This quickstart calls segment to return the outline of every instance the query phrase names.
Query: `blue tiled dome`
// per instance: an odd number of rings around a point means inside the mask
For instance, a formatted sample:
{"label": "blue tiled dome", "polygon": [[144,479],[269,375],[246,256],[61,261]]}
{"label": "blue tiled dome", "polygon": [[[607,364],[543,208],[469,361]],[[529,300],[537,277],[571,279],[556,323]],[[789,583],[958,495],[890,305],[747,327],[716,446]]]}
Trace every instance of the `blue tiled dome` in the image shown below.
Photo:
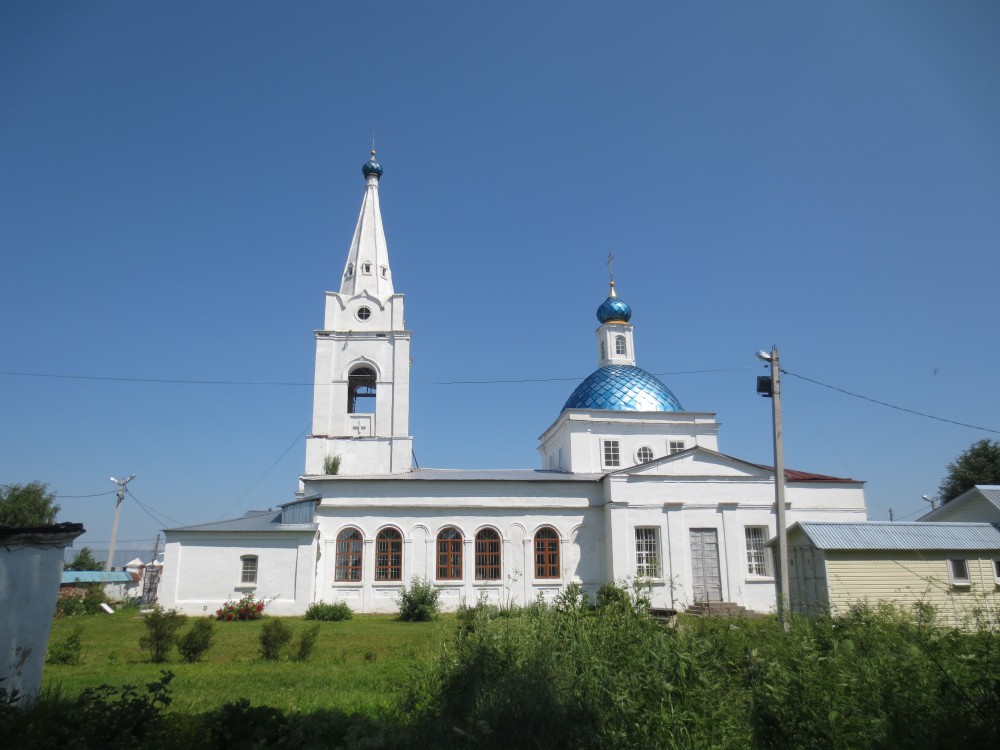
{"label": "blue tiled dome", "polygon": [[638,367],[623,365],[609,365],[599,369],[586,378],[574,391],[562,409],[597,409],[604,410],[682,412],[683,407],[671,391],[654,376]]}
{"label": "blue tiled dome", "polygon": [[612,293],[600,306],[597,310],[597,317],[601,324],[613,321],[629,322],[631,315],[631,307]]}
{"label": "blue tiled dome", "polygon": [[375,152],[373,149],[370,160],[363,165],[362,170],[363,174],[366,178],[372,174],[379,178],[382,176],[383,170],[380,164],[375,160]]}

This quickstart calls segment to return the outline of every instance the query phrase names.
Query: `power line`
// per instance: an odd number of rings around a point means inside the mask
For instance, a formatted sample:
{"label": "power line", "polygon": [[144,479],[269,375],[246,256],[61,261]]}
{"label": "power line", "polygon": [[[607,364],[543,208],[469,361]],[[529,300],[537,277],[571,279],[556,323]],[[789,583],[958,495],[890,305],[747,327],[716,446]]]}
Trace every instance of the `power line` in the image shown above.
{"label": "power line", "polygon": [[98,497],[116,494],[116,491],[108,491],[104,492],[91,494],[73,495],[68,495],[57,492],[55,494],[58,499],[71,498],[85,498]]}
{"label": "power line", "polygon": [[288,446],[281,454],[253,484],[250,488],[246,491],[230,506],[218,517],[221,519],[225,516],[235,507],[252,491],[257,487],[260,483],[270,472],[298,442],[306,433],[312,427],[310,422],[303,430]]}
{"label": "power line", "polygon": [[[242,386],[281,386],[314,387],[316,382],[272,381],[251,381],[149,378],[44,373],[17,371],[0,371],[0,375],[75,380],[163,384]],[[587,376],[567,377],[439,381],[413,381],[413,385],[447,386],[452,385],[481,385],[581,381]],[[678,375],[718,373],[744,371],[757,368],[753,367],[739,367],[737,368],[718,368],[652,373],[658,377]]]}
{"label": "power line", "polygon": [[892,404],[843,389],[808,377],[782,370],[783,373],[817,385],[822,386],[841,393],[873,403],[915,415],[934,420],[955,425],[997,434],[1000,434],[1000,430],[974,425],[929,414]]}
{"label": "power line", "polygon": [[[128,493],[136,502],[139,505],[151,515],[152,515],[151,510],[147,509],[145,505],[134,494],[131,489],[127,489]],[[184,525],[183,522],[171,517],[165,513],[159,512],[162,516],[168,520],[172,521],[177,524]],[[157,522],[162,523],[162,520]]]}

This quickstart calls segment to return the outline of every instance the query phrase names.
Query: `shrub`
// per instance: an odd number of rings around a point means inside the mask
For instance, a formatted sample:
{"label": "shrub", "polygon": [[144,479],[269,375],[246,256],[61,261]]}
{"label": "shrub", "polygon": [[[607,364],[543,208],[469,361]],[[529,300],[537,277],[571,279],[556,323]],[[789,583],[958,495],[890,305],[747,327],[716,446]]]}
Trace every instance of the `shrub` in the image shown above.
{"label": "shrub", "polygon": [[108,601],[101,584],[92,584],[73,587],[61,590],[56,604],[56,614],[63,616],[74,616],[82,614],[98,614],[101,610],[100,605]]}
{"label": "shrub", "polygon": [[45,662],[53,664],[74,665],[79,664],[82,654],[82,645],[81,641],[82,629],[76,626],[64,640],[50,644]]}
{"label": "shrub", "polygon": [[559,611],[580,613],[585,612],[589,607],[589,596],[578,582],[574,582],[567,585],[565,589],[555,596],[553,606]]}
{"label": "shrub", "polygon": [[186,618],[175,610],[164,610],[157,606],[144,617],[144,624],[147,629],[147,633],[139,638],[139,647],[148,650],[153,663],[160,663],[165,662],[176,640],[176,632],[183,624]]}
{"label": "shrub", "polygon": [[324,473],[327,475],[337,475],[341,466],[342,457],[338,454],[333,456],[328,455],[324,457],[323,467],[324,465]]}
{"label": "shrub", "polygon": [[438,602],[439,592],[429,580],[413,577],[409,587],[403,586],[396,601],[399,607],[401,620],[414,622],[421,621],[429,621],[433,619],[439,608]]}
{"label": "shrub", "polygon": [[292,633],[289,627],[279,618],[273,618],[265,622],[259,636],[261,657],[266,660],[273,661],[278,660],[284,647],[288,644],[292,637]]}
{"label": "shrub", "polygon": [[303,662],[308,660],[315,646],[320,630],[320,626],[317,621],[313,626],[301,632],[295,648],[294,660]]}
{"label": "shrub", "polygon": [[269,601],[264,600],[257,600],[252,592],[245,595],[237,601],[227,600],[216,613],[216,619],[223,621],[249,621],[264,618],[264,610]]}
{"label": "shrub", "polygon": [[306,620],[333,621],[344,621],[352,619],[353,615],[353,611],[347,603],[343,602],[328,603],[324,602],[315,602],[308,607],[304,616]]}
{"label": "shrub", "polygon": [[205,617],[198,617],[194,622],[190,630],[178,640],[177,646],[184,661],[190,663],[198,662],[210,647],[214,637],[214,625],[212,619]]}

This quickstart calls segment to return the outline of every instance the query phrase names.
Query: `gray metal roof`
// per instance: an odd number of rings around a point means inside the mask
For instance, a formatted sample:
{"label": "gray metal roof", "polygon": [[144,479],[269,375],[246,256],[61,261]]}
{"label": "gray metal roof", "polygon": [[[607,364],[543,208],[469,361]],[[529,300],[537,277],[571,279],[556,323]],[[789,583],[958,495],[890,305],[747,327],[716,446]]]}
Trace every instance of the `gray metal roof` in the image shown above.
{"label": "gray metal roof", "polygon": [[431,469],[414,469],[408,472],[385,474],[347,475],[308,475],[301,477],[307,481],[331,480],[336,481],[379,480],[398,481],[464,481],[561,482],[595,482],[600,480],[606,475],[602,473],[574,473],[527,469],[495,470],[475,470]]}
{"label": "gray metal roof", "polygon": [[817,548],[835,550],[1000,550],[1000,525],[984,523],[934,522],[798,522],[792,528],[799,527]]}
{"label": "gray metal roof", "polygon": [[993,505],[1000,509],[1000,486],[996,485],[978,485],[977,488]]}
{"label": "gray metal roof", "polygon": [[187,526],[165,529],[165,531],[224,531],[247,532],[308,532],[315,531],[317,527],[316,523],[285,524],[281,523],[282,511],[278,510],[248,511],[243,517]]}

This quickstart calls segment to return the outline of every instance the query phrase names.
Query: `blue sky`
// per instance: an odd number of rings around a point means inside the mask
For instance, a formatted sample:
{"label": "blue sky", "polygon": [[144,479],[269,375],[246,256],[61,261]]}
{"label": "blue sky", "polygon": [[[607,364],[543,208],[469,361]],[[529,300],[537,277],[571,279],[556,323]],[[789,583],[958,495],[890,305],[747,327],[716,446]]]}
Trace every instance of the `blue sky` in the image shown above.
{"label": "blue sky", "polygon": [[[338,283],[363,191],[360,169],[376,132],[383,211],[396,289],[405,293],[413,344],[411,431],[422,467],[537,467],[536,440],[578,382],[596,367],[595,310],[607,294],[606,255],[613,250],[618,290],[633,307],[638,364],[663,378],[687,409],[718,412],[721,450],[752,461],[771,462],[770,403],[754,393],[757,349],[778,345],[787,370],[867,397],[1000,431],[996,297],[1000,227],[1000,6],[994,2],[844,2],[589,3],[27,2],[0,5],[0,371],[89,377],[284,383],[293,385],[211,385],[0,375],[0,483],[44,480],[61,496],[61,519],[84,522],[84,542],[99,548],[109,538],[114,496],[108,477],[136,472],[133,495],[168,525],[206,521],[291,500],[302,468],[312,391],[313,337],[323,319],[323,292]],[[789,376],[784,380],[787,466],[866,480],[871,519],[917,515],[956,455],[976,439],[999,436],[889,409]],[[144,547],[163,527],[130,497],[122,514],[119,546]],[[452,380],[532,380],[545,382],[442,386]]]}

